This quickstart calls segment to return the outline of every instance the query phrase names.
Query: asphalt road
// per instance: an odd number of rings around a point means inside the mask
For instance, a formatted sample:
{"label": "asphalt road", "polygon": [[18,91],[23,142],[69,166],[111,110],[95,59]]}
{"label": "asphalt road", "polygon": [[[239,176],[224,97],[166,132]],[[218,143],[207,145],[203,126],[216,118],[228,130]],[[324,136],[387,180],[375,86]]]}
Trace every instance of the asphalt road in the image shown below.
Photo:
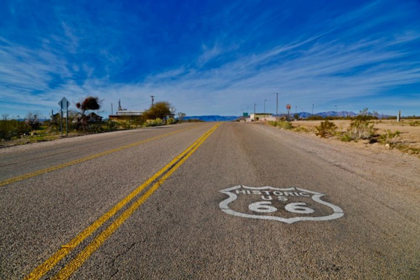
{"label": "asphalt road", "polygon": [[267,126],[241,123],[202,123],[178,125],[88,136],[0,150],[0,279],[194,279],[420,279],[420,186],[401,187],[364,177],[341,166],[327,162],[311,151],[312,140],[300,143],[298,138]]}

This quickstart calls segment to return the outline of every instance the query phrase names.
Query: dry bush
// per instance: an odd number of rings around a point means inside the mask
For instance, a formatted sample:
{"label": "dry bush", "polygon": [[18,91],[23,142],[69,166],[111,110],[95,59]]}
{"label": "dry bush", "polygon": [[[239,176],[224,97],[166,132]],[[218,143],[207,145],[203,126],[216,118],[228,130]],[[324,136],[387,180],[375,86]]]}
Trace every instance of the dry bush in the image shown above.
{"label": "dry bush", "polygon": [[384,134],[381,134],[379,138],[379,142],[385,145],[386,144],[388,144],[393,145],[397,143],[400,135],[400,131],[392,132],[390,130],[386,130]]}
{"label": "dry bush", "polygon": [[374,134],[375,132],[374,125],[372,124],[367,120],[362,119],[362,118],[358,119],[356,118],[355,120],[351,122],[348,132],[348,134],[352,140],[366,139],[370,139]]}
{"label": "dry bush", "polygon": [[336,133],[337,127],[334,123],[327,120],[326,120],[322,122],[321,122],[320,126],[317,126],[315,127],[316,131],[316,135],[321,137],[324,138],[328,136],[334,136]]}
{"label": "dry bush", "polygon": [[299,126],[295,128],[294,127],[293,131],[298,132],[305,132],[305,133],[309,132],[309,129],[303,126]]}

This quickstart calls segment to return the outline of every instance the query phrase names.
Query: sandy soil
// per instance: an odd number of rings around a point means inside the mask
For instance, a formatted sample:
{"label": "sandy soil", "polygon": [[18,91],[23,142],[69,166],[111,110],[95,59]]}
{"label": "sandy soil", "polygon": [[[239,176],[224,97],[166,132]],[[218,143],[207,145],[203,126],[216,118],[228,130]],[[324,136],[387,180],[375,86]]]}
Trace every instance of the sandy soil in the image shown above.
{"label": "sandy soil", "polygon": [[[401,122],[397,122],[394,120],[377,120],[372,122],[378,134],[383,134],[387,130],[394,132],[398,131],[401,133],[398,139],[398,141],[405,145],[413,148],[420,149],[420,126],[410,126],[410,122],[415,121],[413,120],[402,120]],[[292,123],[295,128],[300,126],[305,127],[310,131],[310,135],[315,133],[315,126],[317,126],[323,121],[294,121]],[[367,144],[367,141],[360,141],[357,143],[351,142],[350,145],[357,146],[363,146],[370,147],[377,150],[388,149],[384,146],[379,144]],[[344,131],[350,126],[350,120],[335,120],[331,122],[333,122],[337,125],[338,129]],[[327,139],[333,141],[337,141],[337,139]],[[415,120],[418,122],[420,121],[420,120]]]}

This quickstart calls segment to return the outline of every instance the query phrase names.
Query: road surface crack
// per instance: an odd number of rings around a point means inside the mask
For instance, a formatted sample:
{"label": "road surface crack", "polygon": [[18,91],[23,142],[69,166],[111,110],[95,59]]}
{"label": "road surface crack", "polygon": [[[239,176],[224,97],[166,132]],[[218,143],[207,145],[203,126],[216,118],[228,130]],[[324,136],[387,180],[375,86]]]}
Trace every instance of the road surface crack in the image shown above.
{"label": "road surface crack", "polygon": [[122,252],[116,255],[113,259],[111,263],[111,268],[112,266],[115,270],[115,272],[110,276],[110,280],[111,279],[116,275],[119,273],[119,269],[117,268],[115,263],[117,260],[118,259],[128,253],[136,244],[136,242],[134,242]]}

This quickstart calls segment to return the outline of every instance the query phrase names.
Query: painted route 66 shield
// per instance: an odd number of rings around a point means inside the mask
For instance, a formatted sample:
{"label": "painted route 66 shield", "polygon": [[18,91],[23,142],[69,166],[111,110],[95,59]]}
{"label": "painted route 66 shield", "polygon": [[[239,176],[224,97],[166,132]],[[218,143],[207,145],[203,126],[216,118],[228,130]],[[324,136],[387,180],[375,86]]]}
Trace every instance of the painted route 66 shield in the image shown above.
{"label": "painted route 66 shield", "polygon": [[344,215],[343,210],[339,207],[322,199],[326,194],[295,187],[285,188],[276,188],[268,186],[262,187],[251,187],[240,185],[229,188],[219,191],[222,193],[228,195],[228,198],[220,202],[219,206],[225,213],[236,216],[246,218],[270,220],[278,221],[290,224],[299,221],[323,221],[337,219]]}

